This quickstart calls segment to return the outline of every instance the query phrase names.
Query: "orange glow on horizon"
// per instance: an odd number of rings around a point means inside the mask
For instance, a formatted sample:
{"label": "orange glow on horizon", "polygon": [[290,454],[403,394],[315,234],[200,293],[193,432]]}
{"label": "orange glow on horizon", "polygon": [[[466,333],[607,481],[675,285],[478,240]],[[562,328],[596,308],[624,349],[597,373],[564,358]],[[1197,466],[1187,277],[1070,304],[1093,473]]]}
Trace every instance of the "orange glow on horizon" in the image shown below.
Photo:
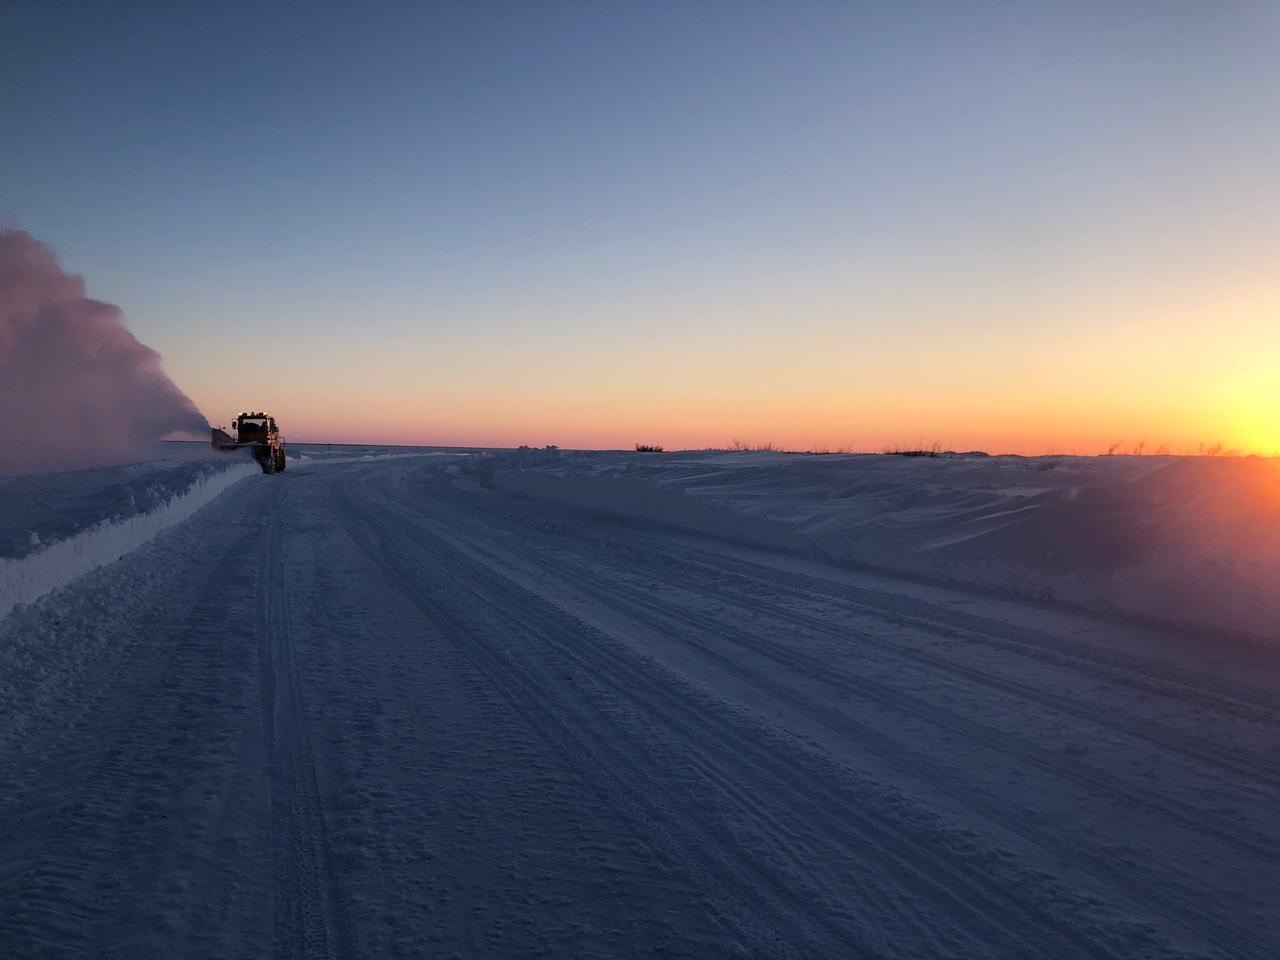
{"label": "orange glow on horizon", "polygon": [[[782,324],[786,303],[747,316],[664,324],[657,335],[617,343],[609,333],[585,326],[566,341],[549,342],[537,326],[521,327],[498,349],[486,338],[420,336],[399,344],[351,339],[335,357],[331,345],[301,341],[291,349],[291,376],[264,392],[259,372],[207,353],[188,370],[172,371],[214,423],[247,406],[273,410],[290,441],[493,447],[552,444],[576,449],[628,449],[638,442],[659,443],[669,450],[723,448],[735,440],[790,449],[845,449],[874,452],[893,446],[939,444],[946,449],[1030,455],[1124,452],[1280,454],[1280,289],[1271,281],[1226,301],[1202,290],[1198,299],[1161,290],[1102,307],[1089,324],[1072,319],[1091,305],[1072,302],[1024,323],[988,322],[952,307],[953,320],[892,313],[893,303],[880,305],[892,322],[851,325],[855,307],[807,305],[810,319]],[[1046,344],[1040,321],[1068,334]]]}
{"label": "orange glow on horizon", "polygon": [[386,419],[373,426],[357,417],[310,418],[301,416],[285,421],[288,438],[294,443],[328,443],[483,447],[555,444],[566,449],[629,449],[637,442],[658,443],[671,450],[725,448],[737,440],[753,445],[769,444],[785,450],[848,450],[852,452],[880,452],[888,448],[941,445],[943,449],[1029,455],[1165,454],[1195,455],[1199,453],[1280,456],[1276,434],[1244,423],[1238,431],[1208,429],[1180,436],[1139,429],[1102,432],[1084,425],[1074,430],[1064,428],[1039,430],[1035,428],[982,431],[957,426],[951,430],[927,429],[921,421],[897,430],[890,428],[854,430],[835,423],[811,423],[802,432],[787,428],[782,418],[770,419],[761,426],[737,429],[710,424],[622,418],[605,427],[581,423],[548,428],[538,417],[520,417],[501,424],[472,421],[438,422],[424,427],[423,421]]}
{"label": "orange glow on horizon", "polygon": [[1030,455],[1123,452],[1193,454],[1206,450],[1280,456],[1280,411],[1261,386],[1201,390],[1176,405],[1167,418],[1102,397],[1082,399],[1078,410],[1064,409],[1043,398],[1007,408],[996,400],[956,402],[953,407],[904,396],[897,404],[893,399],[778,397],[744,395],[740,402],[687,395],[648,401],[622,396],[545,397],[440,396],[421,399],[373,394],[362,403],[325,404],[323,398],[298,391],[269,404],[292,442],[509,447],[553,443],[568,449],[626,449],[638,442],[660,443],[669,450],[725,447],[735,440],[756,444],[770,443],[786,449],[846,449],[875,452],[892,446],[940,444],[946,449]]}

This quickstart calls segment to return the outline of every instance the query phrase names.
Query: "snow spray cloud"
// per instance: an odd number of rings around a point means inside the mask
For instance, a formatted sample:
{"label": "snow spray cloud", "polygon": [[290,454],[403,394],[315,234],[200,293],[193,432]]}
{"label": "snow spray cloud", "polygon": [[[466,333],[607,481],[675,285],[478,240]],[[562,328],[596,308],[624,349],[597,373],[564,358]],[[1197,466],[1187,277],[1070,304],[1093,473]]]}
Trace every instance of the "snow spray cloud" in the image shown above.
{"label": "snow spray cloud", "polygon": [[207,430],[207,421],[161,369],[159,354],[137,340],[123,324],[121,311],[114,305],[85,298],[83,279],[64,273],[51,249],[20,230],[0,230],[0,475],[62,470],[127,462],[151,456],[156,441],[169,434]]}

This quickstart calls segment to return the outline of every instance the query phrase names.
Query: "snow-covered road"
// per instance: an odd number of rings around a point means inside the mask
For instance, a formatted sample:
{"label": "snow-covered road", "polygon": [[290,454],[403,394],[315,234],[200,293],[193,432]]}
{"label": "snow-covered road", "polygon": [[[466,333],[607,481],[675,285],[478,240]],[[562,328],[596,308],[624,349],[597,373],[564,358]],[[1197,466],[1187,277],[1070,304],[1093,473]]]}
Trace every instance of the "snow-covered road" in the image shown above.
{"label": "snow-covered road", "polygon": [[438,457],[327,465],[245,480],[188,521],[126,558],[0,623],[0,955],[16,957],[733,956],[786,957],[1277,957],[1280,948],[1280,693],[1276,654],[865,574],[495,492],[475,482],[464,463]]}

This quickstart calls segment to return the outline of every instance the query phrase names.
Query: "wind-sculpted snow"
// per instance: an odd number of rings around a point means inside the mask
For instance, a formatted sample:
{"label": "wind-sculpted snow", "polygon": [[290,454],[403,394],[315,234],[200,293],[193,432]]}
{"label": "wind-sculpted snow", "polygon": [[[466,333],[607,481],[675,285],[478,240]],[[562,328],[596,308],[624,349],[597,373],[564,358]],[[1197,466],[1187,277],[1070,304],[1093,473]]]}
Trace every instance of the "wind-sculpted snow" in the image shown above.
{"label": "wind-sculpted snow", "polygon": [[932,578],[1180,623],[1280,637],[1280,461],[1258,458],[1106,457],[1084,458],[833,456],[713,453],[663,455],[585,454],[525,469],[508,469],[500,456],[489,464],[501,489],[571,502],[734,539]]}
{"label": "wind-sculpted snow", "polygon": [[256,463],[244,457],[215,462],[136,464],[125,467],[17,478],[0,478],[0,500],[6,507],[0,530],[0,619],[19,605],[28,604],[98,568],[114,562],[156,536],[160,532],[184,520],[238,480],[260,472]]}

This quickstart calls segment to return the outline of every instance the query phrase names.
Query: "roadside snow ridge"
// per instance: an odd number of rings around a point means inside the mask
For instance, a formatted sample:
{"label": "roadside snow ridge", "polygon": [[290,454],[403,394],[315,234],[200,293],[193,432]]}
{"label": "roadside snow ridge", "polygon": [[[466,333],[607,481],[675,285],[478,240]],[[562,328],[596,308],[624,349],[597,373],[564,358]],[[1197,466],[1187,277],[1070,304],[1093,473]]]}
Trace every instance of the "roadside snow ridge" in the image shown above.
{"label": "roadside snow ridge", "polygon": [[114,562],[151,540],[164,530],[186,519],[233,484],[259,470],[254,462],[235,464],[215,474],[199,479],[187,490],[151,511],[115,520],[101,522],[71,537],[46,546],[20,558],[0,558],[0,618],[6,617],[18,606],[28,604],[98,568]]}

